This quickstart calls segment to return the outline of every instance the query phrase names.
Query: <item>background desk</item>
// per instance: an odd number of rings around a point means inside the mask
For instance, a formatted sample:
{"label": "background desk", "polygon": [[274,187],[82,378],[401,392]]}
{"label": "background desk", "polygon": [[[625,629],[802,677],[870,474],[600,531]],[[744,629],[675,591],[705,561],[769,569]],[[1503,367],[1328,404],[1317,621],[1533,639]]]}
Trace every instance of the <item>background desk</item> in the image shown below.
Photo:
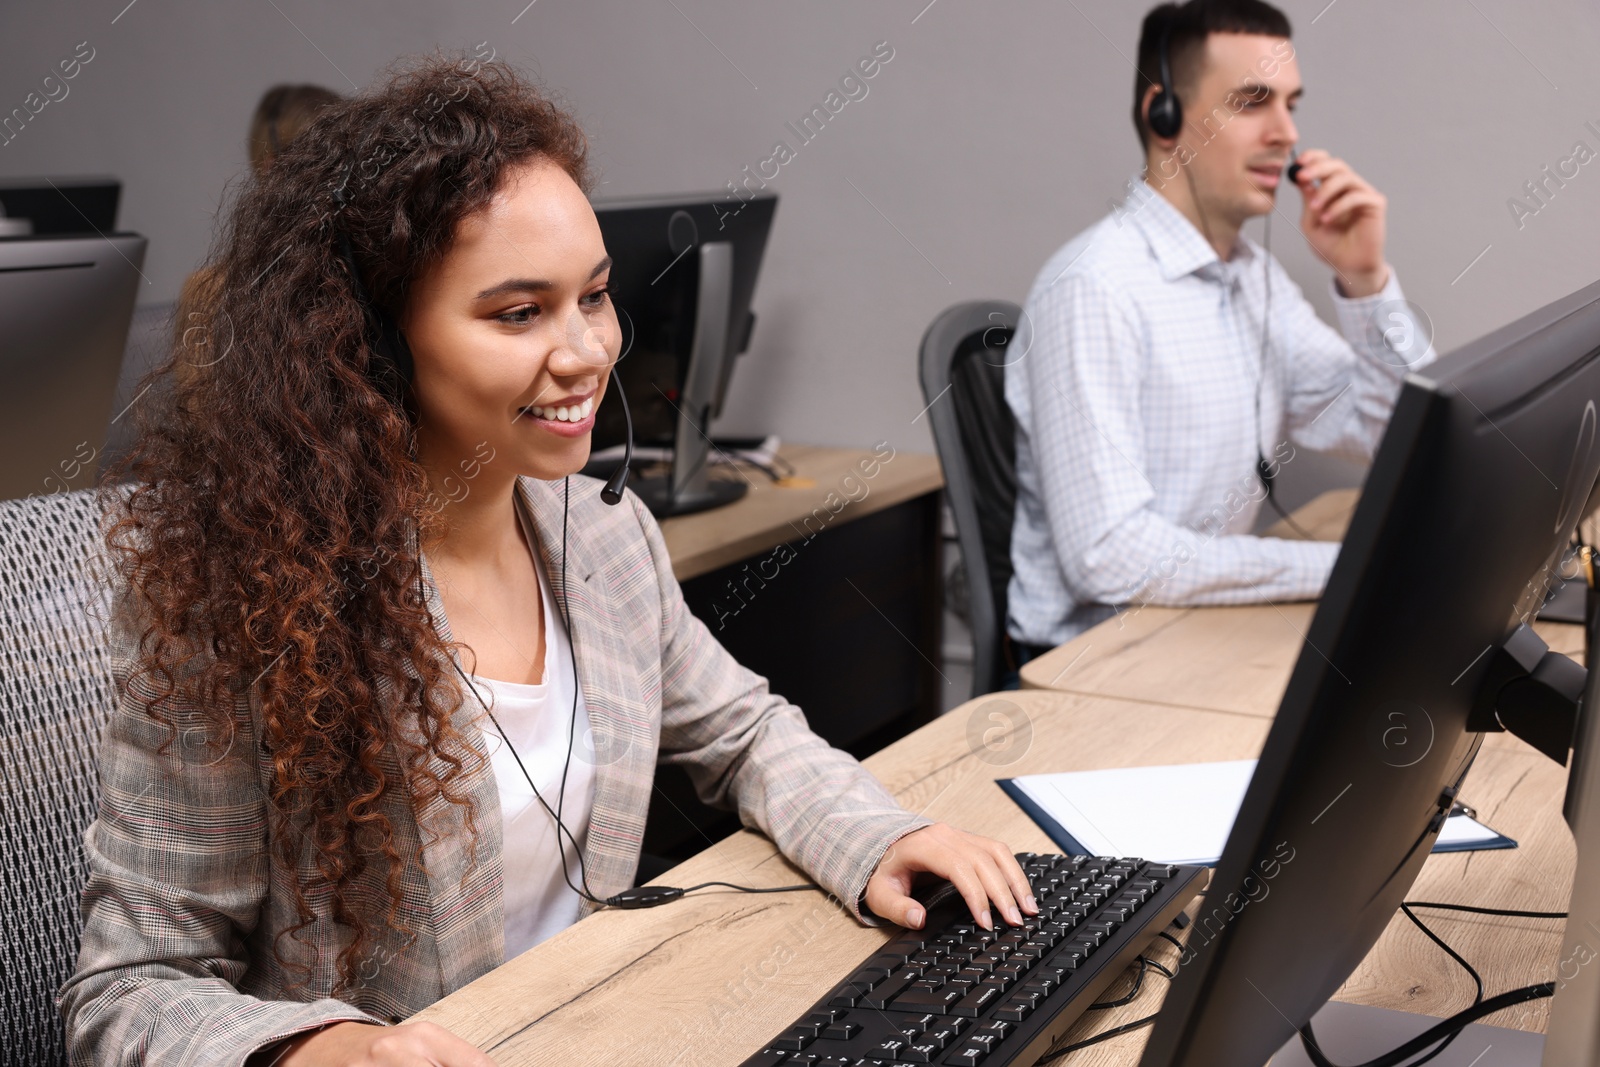
{"label": "background desk", "polygon": [[[942,599],[939,522],[942,473],[934,456],[895,451],[887,460],[873,452],[790,444],[778,452],[810,486],[784,489],[753,468],[715,468],[719,477],[741,477],[750,485],[746,495],[730,506],[662,521],[663,536],[688,606],[741,663],[767,678],[773,690],[803,708],[813,729],[830,742],[860,757],[876,751],[938,715],[947,683],[940,666]],[[680,861],[739,828],[736,816],[700,805],[684,771],[663,767],[657,780],[643,848],[652,855]]]}
{"label": "background desk", "polygon": [[[445,1026],[487,1051],[502,1067],[633,1063],[734,1065],[762,1046],[889,937],[888,929],[862,927],[818,892],[759,895],[704,891],[656,910],[599,912],[444,999],[417,1016]],[[994,778],[1051,771],[1252,757],[1271,726],[1265,718],[1036,690],[998,694],[968,702],[865,761],[907,808],[1001,839],[1017,850],[1056,851],[1044,834],[994,784]],[[1565,771],[1515,741],[1490,738],[1465,784],[1486,819],[1521,842],[1519,850],[1431,856],[1411,897],[1539,910],[1564,909],[1574,854],[1559,813]],[[1471,1003],[1471,986],[1463,973],[1400,916],[1337,995],[1339,999],[1441,1016]],[[1561,924],[1528,920],[1438,916],[1434,926],[1485,974],[1491,993],[1553,977]],[[721,878],[749,885],[782,885],[805,879],[762,836],[742,831],[704,851],[663,879],[678,886]],[[1071,1041],[1146,1015],[1159,1006],[1165,982],[1151,974],[1140,997],[1122,1009],[1088,1012],[1075,1028]],[[1149,1032],[1142,1029],[1081,1051],[1064,1061],[1071,1067],[1135,1063]],[[1542,1030],[1548,1002],[1535,1002],[1490,1018],[1499,1025]],[[1177,952],[1162,941],[1149,950],[1169,964]]]}
{"label": "background desk", "polygon": [[[1185,706],[1262,717],[1274,716],[1317,606],[1312,602],[1285,602],[1231,607],[1178,608],[1149,606],[1132,609],[1105,621],[1021,667],[1022,687]],[[1295,513],[1296,522],[1318,539],[1341,540],[1358,499],[1356,489],[1327,492]],[[1582,626],[1537,621],[1534,628],[1553,649],[1583,660]],[[1295,536],[1281,522],[1268,529],[1272,536]]]}

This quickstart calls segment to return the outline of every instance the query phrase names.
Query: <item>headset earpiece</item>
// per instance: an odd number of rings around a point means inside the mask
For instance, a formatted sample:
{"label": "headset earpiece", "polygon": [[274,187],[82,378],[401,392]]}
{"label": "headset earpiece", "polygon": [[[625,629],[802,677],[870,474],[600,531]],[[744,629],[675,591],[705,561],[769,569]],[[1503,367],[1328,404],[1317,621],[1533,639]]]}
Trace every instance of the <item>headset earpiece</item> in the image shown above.
{"label": "headset earpiece", "polygon": [[1147,113],[1147,125],[1154,134],[1165,139],[1175,138],[1183,127],[1181,102],[1173,89],[1169,52],[1170,24],[1162,30],[1158,51],[1159,75],[1158,92],[1151,100]]}

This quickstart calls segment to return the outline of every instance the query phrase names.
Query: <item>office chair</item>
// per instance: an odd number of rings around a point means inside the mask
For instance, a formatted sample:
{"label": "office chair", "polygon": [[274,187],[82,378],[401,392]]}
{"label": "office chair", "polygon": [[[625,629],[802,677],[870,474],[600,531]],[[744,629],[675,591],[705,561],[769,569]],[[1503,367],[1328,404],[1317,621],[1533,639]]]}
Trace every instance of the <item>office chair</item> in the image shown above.
{"label": "office chair", "polygon": [[87,874],[82,834],[96,814],[98,798],[96,755],[101,729],[117,702],[108,646],[111,573],[100,530],[101,510],[91,489],[0,502],[0,932],[0,1048],[31,1064],[65,1065],[65,1035],[53,996],[75,968],[81,925],[78,899]]}
{"label": "office chair", "polygon": [[951,306],[934,319],[922,339],[919,358],[921,382],[953,517],[969,595],[969,620],[974,644],[973,697],[998,690],[1008,667],[1004,653],[1007,589],[1012,573],[1010,545],[1016,495],[1015,424],[1004,398],[1003,384],[1009,344],[1021,313],[1018,305],[997,301],[974,301]]}

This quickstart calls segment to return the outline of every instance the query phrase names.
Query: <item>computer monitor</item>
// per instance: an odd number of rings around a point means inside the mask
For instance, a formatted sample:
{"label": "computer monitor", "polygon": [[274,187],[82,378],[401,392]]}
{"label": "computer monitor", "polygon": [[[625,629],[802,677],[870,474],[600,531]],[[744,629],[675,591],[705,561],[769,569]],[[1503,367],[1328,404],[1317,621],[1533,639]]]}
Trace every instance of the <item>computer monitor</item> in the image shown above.
{"label": "computer monitor", "polygon": [[0,436],[0,500],[51,493],[92,486],[114,413],[111,409],[147,242],[135,233],[104,236],[0,239]]}
{"label": "computer monitor", "polygon": [[56,177],[0,180],[0,213],[9,219],[27,219],[33,236],[84,234],[100,235],[112,233],[116,228],[116,216],[120,194],[120,181],[109,177]]}
{"label": "computer monitor", "polygon": [[[742,197],[708,194],[663,198],[600,200],[593,205],[612,261],[610,283],[623,332],[623,356],[617,364],[615,383],[626,391],[638,443],[673,447],[671,474],[663,478],[637,478],[629,483],[656,515],[680,514],[731,502],[745,492],[743,481],[713,481],[707,477],[710,423],[722,411],[734,358],[747,349],[754,323],[751,301],[778,198],[768,191]],[[607,404],[600,410],[592,440],[596,450],[623,442],[625,431],[619,407]]]}
{"label": "computer monitor", "polygon": [[[1394,411],[1183,957],[1141,1061],[1142,1067],[1253,1067],[1266,1063],[1335,992],[1385,930],[1428,855],[1486,731],[1504,724],[1564,763],[1585,672],[1551,652],[1526,628],[1595,489],[1600,457],[1595,418],[1600,398],[1600,283],[1525,317],[1408,376]],[[1600,861],[1600,836],[1578,842],[1591,864]]]}

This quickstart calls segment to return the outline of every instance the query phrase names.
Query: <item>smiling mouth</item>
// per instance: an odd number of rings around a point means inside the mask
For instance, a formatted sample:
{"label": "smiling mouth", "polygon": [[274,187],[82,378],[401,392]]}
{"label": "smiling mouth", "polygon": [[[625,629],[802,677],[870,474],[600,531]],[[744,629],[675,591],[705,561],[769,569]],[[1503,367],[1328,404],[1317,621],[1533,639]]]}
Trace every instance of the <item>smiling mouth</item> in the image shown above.
{"label": "smiling mouth", "polygon": [[544,420],[564,422],[579,422],[591,414],[594,407],[593,396],[585,399],[579,404],[564,406],[547,406],[533,405],[520,409],[524,413]]}

